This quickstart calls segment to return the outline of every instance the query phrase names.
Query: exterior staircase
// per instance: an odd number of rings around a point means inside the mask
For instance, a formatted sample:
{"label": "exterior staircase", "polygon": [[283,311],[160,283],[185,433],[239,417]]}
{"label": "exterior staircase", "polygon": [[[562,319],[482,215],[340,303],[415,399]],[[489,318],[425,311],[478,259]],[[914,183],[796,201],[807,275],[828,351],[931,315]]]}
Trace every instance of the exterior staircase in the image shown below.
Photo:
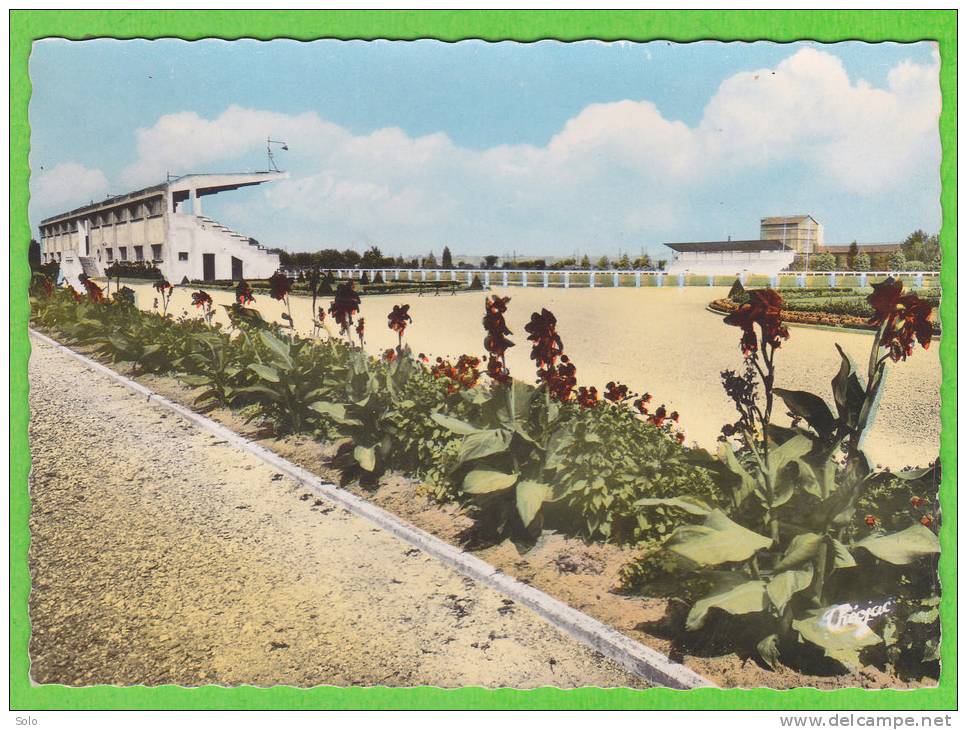
{"label": "exterior staircase", "polygon": [[194,216],[202,225],[223,233],[239,241],[262,251],[266,250],[263,246],[249,237],[239,233],[221,224],[206,216]]}
{"label": "exterior staircase", "polygon": [[78,260],[85,275],[90,278],[96,278],[102,275],[96,262],[93,257],[85,256],[78,256]]}

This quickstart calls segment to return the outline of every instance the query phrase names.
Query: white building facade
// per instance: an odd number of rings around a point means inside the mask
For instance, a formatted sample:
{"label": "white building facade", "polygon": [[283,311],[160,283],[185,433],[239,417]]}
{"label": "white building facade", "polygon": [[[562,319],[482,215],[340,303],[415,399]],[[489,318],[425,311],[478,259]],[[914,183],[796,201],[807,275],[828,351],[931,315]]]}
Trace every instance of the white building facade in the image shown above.
{"label": "white building facade", "polygon": [[279,267],[279,255],[267,251],[255,241],[204,216],[202,210],[202,197],[287,178],[288,172],[258,172],[253,173],[197,174],[186,175],[155,186],[113,197],[45,219],[40,224],[41,257],[44,262],[59,261],[64,276],[73,283],[82,272],[92,276],[103,276],[106,269],[115,261],[152,263],[159,268],[165,278],[175,284],[185,281],[207,281],[269,278]]}
{"label": "white building facade", "polygon": [[775,275],[791,266],[796,256],[795,250],[784,247],[781,241],[769,240],[755,240],[733,241],[724,241],[679,243],[670,243],[664,244],[675,252],[675,258],[667,267],[668,274],[687,274],[717,276],[739,276],[744,274]]}

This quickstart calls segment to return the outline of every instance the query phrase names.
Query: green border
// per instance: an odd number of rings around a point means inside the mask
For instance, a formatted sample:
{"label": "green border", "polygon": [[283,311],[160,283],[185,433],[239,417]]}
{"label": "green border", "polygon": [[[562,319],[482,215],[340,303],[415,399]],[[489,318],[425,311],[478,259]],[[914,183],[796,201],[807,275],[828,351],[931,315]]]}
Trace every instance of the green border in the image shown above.
{"label": "green border", "polygon": [[[88,709],[660,709],[940,710],[956,708],[956,466],[956,347],[956,67],[956,10],[890,11],[112,11],[51,11],[15,10],[10,12],[10,280],[10,528],[10,705],[13,710]],[[243,688],[115,687],[70,688],[54,685],[33,686],[29,679],[27,599],[30,585],[27,565],[29,501],[27,479],[30,466],[27,434],[28,286],[27,245],[31,233],[27,216],[30,85],[27,66],[32,41],[43,37],[90,38],[176,37],[191,39],[216,36],[222,38],[373,38],[461,40],[613,39],[690,41],[711,38],[723,40],[913,41],[927,39],[939,41],[943,106],[940,123],[943,154],[941,169],[943,217],[941,236],[943,255],[941,316],[945,326],[940,352],[943,371],[941,453],[943,472],[940,500],[944,514],[940,571],[944,587],[942,606],[942,675],[939,687],[907,691],[847,689],[842,690],[698,689],[685,692],[659,688],[642,691],[623,689],[532,690],[340,688]]]}

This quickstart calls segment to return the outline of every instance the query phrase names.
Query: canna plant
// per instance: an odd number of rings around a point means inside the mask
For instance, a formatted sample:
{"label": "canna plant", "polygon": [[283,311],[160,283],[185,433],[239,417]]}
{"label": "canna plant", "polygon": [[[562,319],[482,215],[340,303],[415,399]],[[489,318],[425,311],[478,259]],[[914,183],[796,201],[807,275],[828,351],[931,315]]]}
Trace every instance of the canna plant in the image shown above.
{"label": "canna plant", "polygon": [[162,303],[162,316],[167,318],[167,312],[168,306],[173,295],[173,285],[162,277],[154,283],[153,288],[157,291]]}
{"label": "canna plant", "polygon": [[[718,506],[697,500],[653,499],[641,501],[643,508],[674,504],[704,522],[678,527],[665,543],[657,559],[700,588],[683,625],[687,633],[702,630],[714,613],[744,617],[761,659],[769,666],[797,661],[815,651],[845,668],[858,667],[861,653],[887,640],[865,624],[861,629],[850,623],[844,631],[839,617],[867,601],[895,601],[897,574],[918,574],[940,552],[933,519],[913,521],[888,533],[874,515],[865,516],[866,534],[855,532],[856,511],[865,494],[890,475],[874,472],[862,449],[863,438],[872,421],[889,361],[898,362],[912,355],[914,340],[926,348],[930,345],[932,312],[915,294],[902,294],[902,283],[889,279],[877,285],[869,298],[879,330],[872,343],[865,379],[840,347],[841,365],[832,382],[833,410],[820,395],[775,387],[777,350],[790,335],[782,321],[782,298],[772,290],[754,291],[724,323],[740,328],[746,373],[724,372],[722,382],[740,417],[723,429],[718,475],[727,497],[726,505]],[[778,398],[784,403],[793,419],[792,428],[776,426],[771,415]],[[857,592],[860,585],[873,593]]]}
{"label": "canna plant", "polygon": [[286,312],[282,313],[281,317],[286,322],[286,326],[290,328],[294,328],[294,323],[291,313],[290,293],[293,286],[293,280],[280,271],[276,271],[268,281],[270,289],[270,295],[272,298],[283,302],[286,308]]}
{"label": "canna plant", "polygon": [[206,323],[211,326],[213,321],[214,313],[212,297],[206,292],[201,290],[192,293],[191,297],[193,306],[202,311],[202,315]]}

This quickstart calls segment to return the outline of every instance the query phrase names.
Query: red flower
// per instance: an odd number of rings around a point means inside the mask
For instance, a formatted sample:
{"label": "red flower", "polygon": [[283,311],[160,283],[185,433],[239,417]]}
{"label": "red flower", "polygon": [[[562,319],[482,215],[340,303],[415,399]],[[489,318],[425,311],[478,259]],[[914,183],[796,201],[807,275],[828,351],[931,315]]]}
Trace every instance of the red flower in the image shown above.
{"label": "red flower", "polygon": [[410,305],[394,305],[392,310],[388,317],[388,324],[389,328],[398,334],[399,340],[401,343],[403,334],[407,326],[407,323],[413,321],[408,312]]}
{"label": "red flower", "polygon": [[919,496],[915,496],[911,498],[911,505],[915,508],[919,508],[925,504],[925,499]]}
{"label": "red flower", "polygon": [[191,294],[192,304],[198,308],[206,307],[212,305],[213,301],[210,295],[206,291],[200,290]]}
{"label": "red flower", "polygon": [[277,300],[283,300],[291,292],[293,285],[293,280],[280,271],[276,271],[268,280],[271,297]]}
{"label": "red flower", "polygon": [[878,521],[876,517],[872,515],[867,515],[865,518],[865,523],[868,527],[872,528],[876,527]]}
{"label": "red flower", "polygon": [[562,354],[560,363],[548,368],[538,370],[538,377],[546,385],[551,396],[562,402],[566,402],[570,399],[573,389],[577,386],[576,373],[576,368],[566,355]]}
{"label": "red flower", "polygon": [[[458,392],[461,388],[470,389],[477,385],[480,374],[479,368],[480,358],[464,354],[460,356],[455,364],[440,357],[436,357],[436,364],[432,366],[430,371],[434,378],[445,380],[448,393],[452,394]],[[425,359],[425,355],[421,355],[421,359]]]}
{"label": "red flower", "polygon": [[421,362],[428,363],[429,359],[423,352],[419,353],[418,358]]}
{"label": "red flower", "polygon": [[680,422],[679,421],[679,414],[677,411],[673,411],[669,416],[669,419],[676,423]]}
{"label": "red flower", "polygon": [[339,326],[342,333],[347,333],[353,320],[353,315],[358,313],[361,303],[359,294],[354,291],[352,280],[338,286],[334,300],[330,307],[329,311]]}
{"label": "red flower", "polygon": [[657,409],[653,415],[649,416],[648,422],[657,427],[661,427],[664,423],[667,417],[667,412],[665,406],[663,405]]}
{"label": "red flower", "polygon": [[397,357],[396,349],[390,348],[385,350],[383,354],[383,360],[388,363],[395,361]]}
{"label": "red flower", "polygon": [[244,306],[255,301],[255,297],[253,295],[252,290],[248,283],[243,280],[240,280],[236,288],[235,294],[237,303]]}
{"label": "red flower", "polygon": [[326,312],[324,307],[318,307],[318,320],[320,324],[324,323]]}
{"label": "red flower", "polygon": [[881,345],[889,351],[889,355],[894,362],[904,360],[913,353],[915,339],[924,349],[928,349],[932,338],[934,313],[932,305],[921,299],[915,293],[903,294],[903,283],[891,277],[873,285],[874,291],[867,299],[875,313],[869,323],[882,327]]}
{"label": "red flower", "polygon": [[726,324],[740,327],[743,331],[741,346],[743,354],[747,355],[757,351],[759,343],[754,325],[759,325],[763,343],[775,348],[780,346],[782,339],[789,339],[789,334],[781,319],[782,298],[777,292],[771,289],[749,291],[749,302],[740,305],[738,309],[723,320]]}
{"label": "red flower", "polygon": [[550,311],[542,308],[541,313],[533,313],[530,321],[525,327],[525,331],[529,333],[528,340],[533,343],[531,357],[537,363],[538,367],[551,368],[563,353],[563,345],[560,337],[556,331],[556,319]]}
{"label": "red flower", "polygon": [[166,279],[162,278],[154,283],[153,287],[164,297],[166,290],[170,290],[174,287]]}
{"label": "red flower", "polygon": [[82,282],[86,290],[89,297],[92,302],[104,302],[105,298],[102,290],[100,286],[96,284],[93,280],[85,276]]}
{"label": "red flower", "polygon": [[649,409],[647,408],[646,404],[650,399],[650,395],[647,400],[646,397],[639,398],[633,401],[633,405],[642,415],[646,415],[649,413]]}
{"label": "red flower", "polygon": [[612,381],[607,384],[604,397],[608,400],[614,403],[619,403],[625,401],[628,397],[628,386],[623,384],[619,384]]}
{"label": "red flower", "polygon": [[587,388],[582,386],[578,389],[577,396],[577,403],[583,408],[588,408],[595,407],[599,401],[597,388],[593,387]]}
{"label": "red flower", "polygon": [[507,327],[504,317],[510,297],[500,297],[495,295],[485,300],[485,314],[483,320],[483,325],[487,333],[483,344],[489,354],[487,370],[489,376],[498,382],[507,382],[510,378],[509,372],[506,367],[506,350],[515,345],[505,336],[513,333]]}
{"label": "red flower", "polygon": [[685,434],[682,432],[678,432],[676,435],[676,440],[679,444],[683,444],[685,440]]}
{"label": "red flower", "polygon": [[920,522],[922,525],[929,527],[932,523],[933,522],[931,517],[927,515],[925,515],[921,517]]}
{"label": "red flower", "polygon": [[363,317],[360,317],[356,325],[355,330],[360,341],[362,343],[364,337],[365,321]]}

